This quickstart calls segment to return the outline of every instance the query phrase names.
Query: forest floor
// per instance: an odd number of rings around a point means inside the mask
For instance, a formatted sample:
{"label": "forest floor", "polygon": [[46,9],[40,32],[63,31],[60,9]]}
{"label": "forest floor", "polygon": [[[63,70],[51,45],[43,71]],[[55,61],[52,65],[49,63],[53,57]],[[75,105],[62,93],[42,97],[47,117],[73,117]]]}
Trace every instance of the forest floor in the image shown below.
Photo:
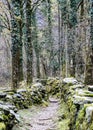
{"label": "forest floor", "polygon": [[28,109],[21,110],[18,112],[21,117],[22,120],[21,123],[20,123],[15,126],[14,126],[13,130],[58,130],[57,127],[58,114],[59,104],[59,100],[55,98],[51,98],[49,99],[49,103],[46,107],[44,106],[34,106]]}

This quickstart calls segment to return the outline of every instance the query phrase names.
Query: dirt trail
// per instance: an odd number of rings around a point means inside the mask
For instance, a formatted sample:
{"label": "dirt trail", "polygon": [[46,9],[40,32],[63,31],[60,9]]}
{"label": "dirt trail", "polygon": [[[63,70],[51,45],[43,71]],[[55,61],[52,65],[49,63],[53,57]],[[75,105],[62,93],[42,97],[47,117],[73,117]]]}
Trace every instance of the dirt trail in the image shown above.
{"label": "dirt trail", "polygon": [[56,127],[57,129],[56,125],[56,121],[58,116],[57,111],[59,106],[58,104],[58,100],[53,98],[48,99],[50,100],[50,102],[48,106],[49,107],[35,107],[27,110],[23,110],[19,112],[19,113],[23,119],[23,123],[22,123],[18,126],[16,126],[12,129],[15,130],[57,130]]}

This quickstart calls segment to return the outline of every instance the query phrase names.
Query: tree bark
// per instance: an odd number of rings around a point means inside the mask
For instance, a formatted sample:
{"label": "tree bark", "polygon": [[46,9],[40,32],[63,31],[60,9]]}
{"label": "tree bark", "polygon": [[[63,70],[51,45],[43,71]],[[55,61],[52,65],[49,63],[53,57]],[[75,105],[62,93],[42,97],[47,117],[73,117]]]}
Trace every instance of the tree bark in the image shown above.
{"label": "tree bark", "polygon": [[28,85],[32,83],[33,75],[32,65],[33,63],[33,51],[32,42],[31,38],[32,40],[31,35],[31,0],[27,0],[26,3],[26,42],[25,46],[26,50],[27,62],[27,83]]}
{"label": "tree bark", "polygon": [[32,25],[33,29],[32,34],[33,39],[32,37],[33,44],[34,50],[35,48],[36,60],[36,70],[37,78],[40,78],[40,59],[39,48],[38,41],[37,30],[38,32],[37,27],[36,16],[36,12],[33,12],[32,15]]}
{"label": "tree bark", "polygon": [[[91,14],[90,29],[90,49],[89,47],[90,51],[89,49],[89,54],[87,58],[86,68],[85,77],[85,84],[88,84],[93,85],[93,0],[91,0],[90,4],[91,4],[90,8],[91,6],[90,10]],[[91,52],[91,53],[90,54],[90,52]]]}
{"label": "tree bark", "polygon": [[12,85],[13,89],[16,89],[18,87],[18,83],[23,79],[23,65],[22,63],[23,61],[22,56],[23,58],[22,53],[22,33],[21,22],[22,22],[20,10],[21,5],[21,1],[19,0],[12,0],[11,2],[13,7],[13,11],[11,21],[11,32],[12,48]]}
{"label": "tree bark", "polygon": [[52,16],[51,7],[51,0],[47,0],[47,5],[48,3],[47,8],[48,22],[48,42],[50,46],[50,58],[49,59],[50,63],[49,68],[51,77],[52,75],[53,77],[53,45],[52,32],[52,18],[51,14]]}

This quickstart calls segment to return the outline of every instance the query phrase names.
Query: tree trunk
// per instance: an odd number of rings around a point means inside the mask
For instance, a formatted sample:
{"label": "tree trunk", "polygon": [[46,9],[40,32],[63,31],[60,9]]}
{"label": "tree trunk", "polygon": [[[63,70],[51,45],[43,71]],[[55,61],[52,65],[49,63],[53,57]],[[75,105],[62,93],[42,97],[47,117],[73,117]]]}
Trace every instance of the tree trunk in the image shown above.
{"label": "tree trunk", "polygon": [[61,69],[61,58],[60,60],[61,52],[60,48],[61,42],[61,15],[60,11],[61,13],[60,8],[60,2],[58,2],[58,39],[59,37],[58,42],[58,50],[59,48],[58,52],[58,56],[59,68],[59,76],[61,73],[60,74]]}
{"label": "tree trunk", "polygon": [[33,45],[35,50],[36,58],[36,68],[37,78],[40,78],[40,61],[39,48],[38,42],[37,29],[36,16],[36,12],[33,12],[32,15],[32,28],[33,26],[32,37]]}
{"label": "tree trunk", "polygon": [[19,82],[23,80],[23,49],[22,51],[23,47],[22,38],[23,33],[22,30],[22,26],[23,22],[22,24],[23,11],[22,3],[19,4],[21,5],[20,9],[21,21],[19,23],[19,28],[20,42],[20,53],[19,66],[19,78],[18,76]]}
{"label": "tree trunk", "polygon": [[23,58],[22,53],[22,30],[21,23],[22,21],[20,12],[21,2],[20,0],[18,1],[12,0],[11,2],[14,10],[13,11],[14,14],[12,14],[11,23],[11,32],[12,48],[12,85],[13,89],[16,89],[18,87],[18,83],[23,79],[23,66],[22,61],[23,63],[22,56]]}
{"label": "tree trunk", "polygon": [[47,8],[48,22],[48,42],[50,46],[50,58],[49,59],[50,63],[49,68],[50,66],[49,71],[50,69],[50,75],[53,76],[53,45],[52,32],[52,18],[51,14],[52,16],[51,7],[51,0],[47,0],[47,5],[48,3]]}
{"label": "tree trunk", "polygon": [[67,37],[68,31],[67,24],[63,25],[65,26],[65,53],[66,65],[66,71],[65,76],[68,77],[68,57],[69,59],[68,54],[68,35]]}
{"label": "tree trunk", "polygon": [[[91,7],[90,5],[91,9],[90,7],[91,13],[91,17],[90,30],[90,49],[89,47],[90,51],[89,49],[89,54],[87,58],[86,68],[85,77],[85,84],[93,85],[93,0],[91,0],[91,3],[90,1]],[[90,52],[91,52],[91,53],[90,54]]]}
{"label": "tree trunk", "polygon": [[32,83],[33,75],[32,71],[33,57],[33,50],[31,36],[31,0],[27,0],[26,3],[26,42],[25,46],[26,50],[27,62],[27,83],[28,85]]}
{"label": "tree trunk", "polygon": [[61,9],[61,5],[59,4],[61,4],[59,1],[58,6],[58,38],[59,36],[58,42],[58,46],[59,50],[58,54],[59,68],[59,74],[61,78],[63,74],[62,75],[63,63],[63,55],[64,45],[64,41],[63,36],[64,38],[63,34],[64,36],[63,27],[63,11]]}

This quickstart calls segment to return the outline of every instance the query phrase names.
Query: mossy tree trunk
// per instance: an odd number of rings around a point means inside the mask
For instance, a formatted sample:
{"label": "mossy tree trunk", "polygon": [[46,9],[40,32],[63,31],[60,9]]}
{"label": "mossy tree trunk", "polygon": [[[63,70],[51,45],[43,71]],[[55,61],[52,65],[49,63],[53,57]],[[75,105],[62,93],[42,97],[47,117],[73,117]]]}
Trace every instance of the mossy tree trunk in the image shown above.
{"label": "mossy tree trunk", "polygon": [[47,0],[47,11],[48,25],[48,41],[50,48],[50,55],[49,59],[50,63],[49,65],[50,75],[53,76],[53,68],[54,70],[53,65],[53,45],[52,32],[52,18],[51,5],[51,0]]}
{"label": "mossy tree trunk", "polygon": [[59,74],[61,78],[62,74],[63,62],[63,49],[64,51],[63,42],[63,17],[62,13],[63,13],[61,9],[61,5],[59,0],[58,5],[58,55],[59,69]]}
{"label": "mossy tree trunk", "polygon": [[23,36],[22,38],[23,34],[23,29],[22,31],[23,27],[23,21],[22,23],[23,17],[23,2],[20,2],[20,16],[21,18],[19,22],[19,29],[20,43],[20,54],[19,67],[19,78],[18,76],[19,82],[23,80],[23,44],[22,40]]}
{"label": "mossy tree trunk", "polygon": [[[61,48],[61,55],[64,57],[61,58],[61,62],[63,62],[63,64],[61,63],[63,67],[62,66],[63,71],[64,71],[65,71],[65,75],[66,78],[68,75],[68,14],[67,1],[66,0],[62,0],[58,2],[60,2],[61,18],[61,44],[63,44]],[[61,72],[63,73],[64,73],[64,72]],[[63,76],[64,74],[62,74]]]}
{"label": "mossy tree trunk", "polygon": [[38,31],[37,28],[36,16],[36,12],[35,10],[32,14],[32,25],[33,29],[32,34],[33,39],[32,37],[33,46],[35,50],[36,58],[36,68],[37,78],[40,78],[40,57],[39,48],[40,48],[38,43],[38,39],[37,32]]}
{"label": "mossy tree trunk", "polygon": [[13,11],[11,17],[12,15],[11,20],[11,33],[12,49],[12,85],[13,89],[16,89],[18,87],[18,83],[23,80],[23,61],[22,57],[23,59],[22,50],[22,24],[21,9],[20,11],[21,7],[21,2],[22,4],[21,0],[18,0],[14,1],[16,0],[11,0],[12,8],[13,6]]}
{"label": "mossy tree trunk", "polygon": [[[76,55],[75,48],[75,44],[76,38],[75,40],[76,36],[75,38],[76,33],[75,30],[76,30],[76,26],[75,26],[77,23],[77,5],[76,0],[70,0],[70,5],[71,11],[69,15],[70,15],[70,17],[69,28],[73,30],[72,32],[70,31],[72,34],[71,33],[72,39],[71,41],[70,39],[70,44],[72,44],[71,46],[73,47],[72,50],[73,51],[69,53],[72,53],[70,54],[71,56],[70,63],[71,65],[71,61],[72,59],[72,64],[70,68],[71,72],[70,70],[70,75],[74,77],[75,77],[75,73],[76,63]],[[71,42],[72,42],[73,43],[71,43]]]}
{"label": "mossy tree trunk", "polygon": [[25,46],[26,50],[27,64],[27,83],[28,85],[32,83],[32,78],[33,80],[32,76],[33,78],[33,73],[31,72],[33,72],[32,68],[33,60],[33,49],[32,45],[31,30],[31,13],[32,15],[31,8],[31,0],[27,0],[26,3],[26,35],[25,39],[26,37],[26,42]]}
{"label": "mossy tree trunk", "polygon": [[90,51],[89,49],[89,55],[87,57],[86,69],[85,76],[85,84],[88,84],[93,85],[93,0],[91,0],[90,5],[90,10],[91,14],[90,12],[91,16],[91,19],[90,23],[91,21],[90,26],[90,49],[89,47]]}

